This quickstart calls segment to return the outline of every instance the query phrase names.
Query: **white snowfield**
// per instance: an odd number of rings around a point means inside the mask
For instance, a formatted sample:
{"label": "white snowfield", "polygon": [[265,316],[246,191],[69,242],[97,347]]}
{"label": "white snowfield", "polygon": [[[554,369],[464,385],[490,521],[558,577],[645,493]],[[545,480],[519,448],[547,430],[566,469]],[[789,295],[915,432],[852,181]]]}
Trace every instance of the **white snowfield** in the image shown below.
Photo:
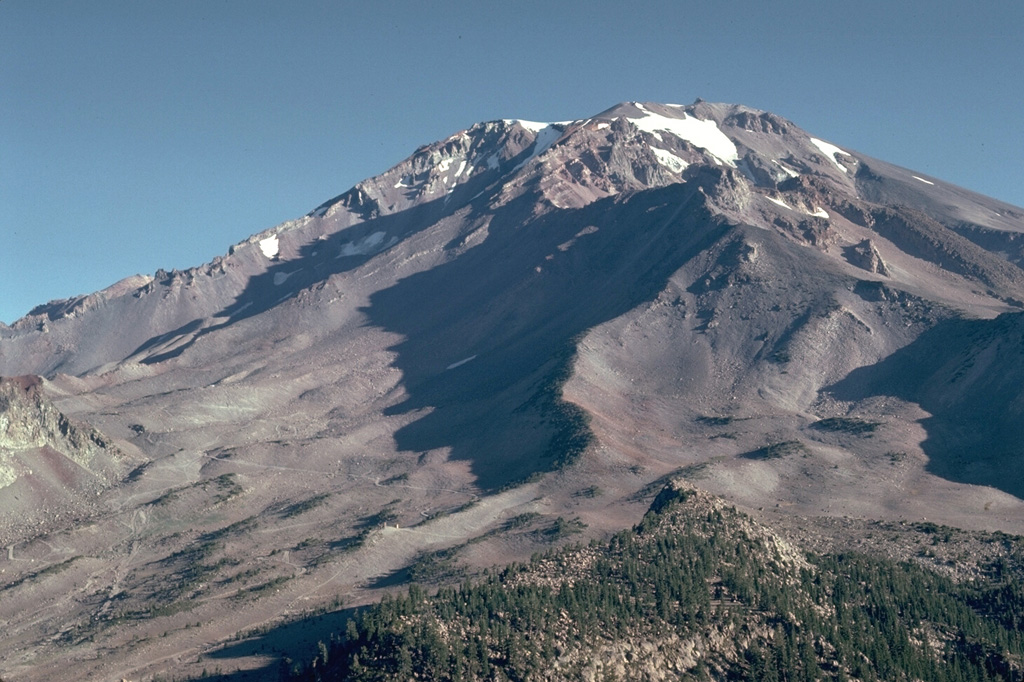
{"label": "white snowfield", "polygon": [[785,172],[788,176],[792,178],[799,177],[800,173],[788,167],[777,160],[773,160],[773,163]]}
{"label": "white snowfield", "polygon": [[823,154],[826,158],[830,159],[834,164],[844,172],[848,173],[850,169],[845,166],[837,159],[836,154],[840,154],[846,156],[850,156],[847,152],[832,144],[811,136],[810,140]]}
{"label": "white snowfield", "polygon": [[469,357],[451,364],[447,366],[446,370],[451,370],[461,366],[475,359],[478,355],[474,355]]}
{"label": "white snowfield", "polygon": [[348,256],[365,255],[369,255],[377,253],[389,247],[397,242],[397,237],[393,237],[387,243],[383,243],[386,233],[382,231],[377,231],[355,242],[348,242],[342,245],[337,258]]}
{"label": "white snowfield", "polygon": [[827,211],[820,207],[815,207],[814,211],[801,210],[788,205],[785,201],[780,198],[765,196],[767,200],[783,208],[794,211],[799,211],[807,215],[829,219],[830,217]]}
{"label": "white snowfield", "polygon": [[279,251],[279,242],[277,234],[259,241],[259,247],[266,257],[272,259],[278,255]]}
{"label": "white snowfield", "polygon": [[935,183],[918,176],[914,175],[912,177],[917,180],[923,183],[930,185],[934,185]]}
{"label": "white snowfield", "polygon": [[512,172],[518,171],[535,158],[547,151],[564,132],[560,126],[564,124],[545,124],[520,120],[517,122],[524,127],[536,133],[533,149],[529,157],[516,166]]}
{"label": "white snowfield", "polygon": [[655,155],[659,163],[676,173],[682,172],[689,164],[678,156],[666,150],[655,147],[650,147]]}
{"label": "white snowfield", "polygon": [[690,117],[683,111],[682,118],[672,118],[655,114],[639,104],[634,105],[647,115],[641,118],[628,118],[632,123],[640,129],[660,137],[659,132],[666,132],[686,141],[706,151],[721,162],[734,167],[739,157],[735,144],[719,128],[714,120],[703,120]]}
{"label": "white snowfield", "polygon": [[545,122],[537,122],[520,119],[505,119],[504,122],[510,125],[518,123],[522,127],[533,132],[538,133],[552,124]]}

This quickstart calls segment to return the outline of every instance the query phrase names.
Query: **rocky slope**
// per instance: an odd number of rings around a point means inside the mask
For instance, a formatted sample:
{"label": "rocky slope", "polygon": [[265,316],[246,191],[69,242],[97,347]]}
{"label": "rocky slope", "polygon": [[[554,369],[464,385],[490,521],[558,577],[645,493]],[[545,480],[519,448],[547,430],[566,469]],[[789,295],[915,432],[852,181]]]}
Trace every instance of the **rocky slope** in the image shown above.
{"label": "rocky slope", "polygon": [[[597,538],[635,523],[645,510],[643,491],[665,476],[682,476],[742,507],[797,517],[923,520],[976,530],[1024,530],[1020,476],[1017,336],[1024,290],[1020,248],[1024,211],[817,139],[783,118],[740,106],[698,102],[689,106],[625,103],[586,119],[551,124],[509,120],[480,123],[432,145],[297,219],[255,235],[205,266],[121,281],[103,292],[41,306],[0,333],[0,375],[38,375],[56,410],[97,430],[131,458],[133,471],[104,468],[102,487],[79,475],[54,487],[38,465],[13,466],[0,498],[5,517],[42,520],[0,529],[18,561],[5,564],[0,616],[9,623],[0,672],[15,679],[44,679],[74,660],[85,676],[144,675],[188,664],[237,632],[335,602],[367,603],[404,578],[418,557],[478,538],[459,555],[470,569],[527,556],[547,541],[506,532],[510,518],[577,518]],[[73,516],[57,512],[68,499],[91,500]]]}
{"label": "rocky slope", "polygon": [[0,512],[0,531],[8,538],[31,533],[61,519],[78,519],[95,509],[95,497],[124,480],[134,467],[141,465],[144,460],[132,447],[129,454],[91,427],[76,423],[59,411],[45,394],[42,381],[36,376],[0,377],[0,486],[5,492],[3,508]]}

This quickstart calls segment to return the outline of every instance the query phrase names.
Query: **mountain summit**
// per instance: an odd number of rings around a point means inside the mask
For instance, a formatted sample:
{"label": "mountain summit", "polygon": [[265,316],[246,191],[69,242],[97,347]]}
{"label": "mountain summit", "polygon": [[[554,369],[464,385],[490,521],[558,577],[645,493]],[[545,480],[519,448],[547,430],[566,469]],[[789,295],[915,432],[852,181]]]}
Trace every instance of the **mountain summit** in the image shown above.
{"label": "mountain summit", "polygon": [[[418,556],[476,538],[464,560],[481,566],[530,554],[534,540],[502,540],[512,521],[573,516],[595,536],[636,522],[660,478],[681,475],[739,505],[785,515],[932,520],[972,528],[1024,531],[1020,345],[1024,335],[1024,211],[812,136],[784,118],[744,106],[698,102],[690,106],[628,102],[582,120],[552,123],[506,120],[481,123],[431,145],[297,219],[254,235],[203,267],[126,279],[103,292],[40,306],[0,333],[0,375],[36,375],[56,407],[144,460],[98,491],[89,534],[80,519],[54,518],[1,539],[46,563],[88,556],[33,591],[73,589],[45,618],[20,620],[4,606],[17,646],[57,665],[102,644],[126,670],[146,669],[132,644],[107,622],[155,609],[168,633],[200,620],[225,637],[263,619],[337,597],[361,604],[406,575]],[[187,637],[181,633],[146,645],[154,660]],[[244,608],[224,609],[217,603],[237,590]],[[65,637],[60,653],[49,648],[53,627]],[[52,486],[34,504],[56,505]],[[14,508],[0,487],[0,516]]]}

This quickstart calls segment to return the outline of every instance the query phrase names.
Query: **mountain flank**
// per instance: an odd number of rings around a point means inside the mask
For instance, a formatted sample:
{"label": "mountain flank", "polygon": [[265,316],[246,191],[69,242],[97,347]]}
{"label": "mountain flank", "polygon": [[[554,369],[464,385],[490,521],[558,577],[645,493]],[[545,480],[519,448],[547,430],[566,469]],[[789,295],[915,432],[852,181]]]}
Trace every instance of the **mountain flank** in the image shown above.
{"label": "mountain flank", "polygon": [[[287,223],[256,233],[201,267],[130,277],[101,292],[42,305],[0,332],[0,374],[3,380],[1,413],[0,546],[9,548],[0,572],[1,675],[16,680],[53,680],[73,666],[83,680],[201,675],[204,667],[274,675],[283,655],[300,662],[321,637],[316,618],[336,624],[413,580],[442,586],[574,541],[603,543],[640,521],[666,482],[681,479],[774,530],[821,568],[778,569],[802,587],[787,598],[831,619],[827,596],[802,582],[805,569],[838,581],[847,569],[828,558],[848,540],[879,561],[915,559],[902,539],[923,523],[965,534],[1024,533],[1020,403],[1023,210],[826,141],[771,113],[738,105],[697,102],[691,105],[625,102],[587,118],[551,123],[504,119],[470,125]],[[800,629],[759,596],[741,609],[750,631],[718,614],[706,622],[732,644],[703,644],[710,676],[742,674],[757,663],[740,655]],[[854,660],[797,636],[791,647],[811,646],[822,675],[860,676]],[[971,540],[961,568],[924,562],[946,580],[990,571],[969,559],[983,542]],[[604,645],[581,635],[584,646],[564,660],[571,667]],[[895,581],[896,564],[871,565],[872,576]],[[954,665],[958,655],[932,646],[929,660]],[[909,640],[926,641],[917,624],[906,624]],[[753,540],[742,552],[768,552]]]}

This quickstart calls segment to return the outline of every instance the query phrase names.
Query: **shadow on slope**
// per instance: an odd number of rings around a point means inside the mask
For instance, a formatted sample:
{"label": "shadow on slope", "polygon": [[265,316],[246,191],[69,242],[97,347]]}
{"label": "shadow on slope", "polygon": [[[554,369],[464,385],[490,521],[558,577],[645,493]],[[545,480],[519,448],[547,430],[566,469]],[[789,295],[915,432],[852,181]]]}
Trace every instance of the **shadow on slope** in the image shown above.
{"label": "shadow on slope", "polygon": [[710,218],[696,177],[692,182],[596,201],[580,209],[551,209],[537,214],[535,197],[525,196],[495,212],[485,240],[447,263],[406,278],[390,288],[375,293],[365,311],[370,323],[401,335],[404,340],[390,349],[397,353],[395,364],[403,373],[407,399],[389,410],[388,414],[423,414],[394,435],[401,450],[421,452],[450,447],[450,459],[469,461],[480,486],[491,489],[568,462],[586,446],[590,436],[583,410],[561,400],[561,386],[570,374],[578,338],[589,329],[623,314],[662,292],[671,274],[729,229]]}
{"label": "shadow on slope", "polygon": [[176,329],[151,338],[134,350],[129,357],[143,355],[140,363],[154,364],[180,356],[201,337],[245,319],[264,313],[298,294],[325,281],[332,275],[356,269],[385,248],[431,226],[444,215],[443,201],[434,201],[394,214],[376,217],[302,246],[298,257],[284,261],[276,261],[262,274],[251,278],[232,304],[214,315],[206,327],[204,319],[196,319]]}
{"label": "shadow on slope", "polygon": [[1024,397],[1024,313],[1006,313],[992,320],[963,319],[943,321],[923,334],[914,342],[874,365],[857,369],[829,389],[838,399],[854,401],[877,395],[893,396],[916,404],[932,415],[921,422],[928,435],[921,447],[929,458],[928,471],[952,481],[990,486],[1024,499]]}
{"label": "shadow on slope", "polygon": [[[213,682],[244,682],[286,679],[285,671],[291,671],[291,662],[306,664],[314,656],[318,654],[317,641],[323,641],[325,645],[330,645],[332,636],[339,636],[345,632],[348,621],[364,607],[354,607],[308,616],[269,628],[252,636],[224,646],[205,654],[210,661],[207,674],[195,679]],[[266,657],[278,659],[273,663],[254,670],[228,672],[223,669],[230,666],[232,661]]]}
{"label": "shadow on slope", "polygon": [[[362,311],[370,324],[401,335],[404,340],[390,349],[397,354],[394,365],[402,371],[407,400],[387,411],[391,415],[412,413],[422,416],[394,434],[399,449],[419,453],[450,447],[450,459],[467,461],[481,488],[493,489],[565,463],[590,442],[585,412],[561,399],[561,385],[570,375],[577,339],[591,327],[606,322],[657,296],[674,272],[729,230],[706,209],[705,193],[722,181],[722,171],[705,167],[683,183],[600,200],[578,209],[538,208],[536,194],[529,192],[494,211],[483,242],[466,250],[457,240],[442,246],[454,256],[449,262],[405,278],[387,289],[376,292]],[[267,311],[305,290],[314,290],[332,275],[357,268],[390,245],[429,228],[452,213],[442,198],[396,214],[377,217],[302,246],[297,257],[273,265],[264,273],[251,279],[244,291],[207,326],[198,320],[149,340],[136,350],[140,362],[154,363],[180,356],[203,335]],[[483,216],[486,196],[473,205],[475,184],[457,187],[450,206],[474,205],[466,225]]]}
{"label": "shadow on slope", "polygon": [[[153,364],[179,357],[201,337],[240,321],[264,313],[307,289],[315,288],[333,275],[356,269],[377,254],[417,233],[425,230],[499,185],[503,170],[492,169],[460,184],[444,195],[397,212],[380,215],[380,204],[366,195],[358,185],[345,193],[321,205],[313,213],[322,215],[331,207],[339,204],[360,217],[361,222],[302,245],[296,257],[284,261],[275,257],[265,272],[248,280],[244,289],[231,304],[208,319],[195,319],[173,330],[152,337],[128,354],[144,364]],[[531,146],[503,163],[503,167],[512,167],[530,157]],[[172,273],[160,284],[168,284],[178,274]]]}

